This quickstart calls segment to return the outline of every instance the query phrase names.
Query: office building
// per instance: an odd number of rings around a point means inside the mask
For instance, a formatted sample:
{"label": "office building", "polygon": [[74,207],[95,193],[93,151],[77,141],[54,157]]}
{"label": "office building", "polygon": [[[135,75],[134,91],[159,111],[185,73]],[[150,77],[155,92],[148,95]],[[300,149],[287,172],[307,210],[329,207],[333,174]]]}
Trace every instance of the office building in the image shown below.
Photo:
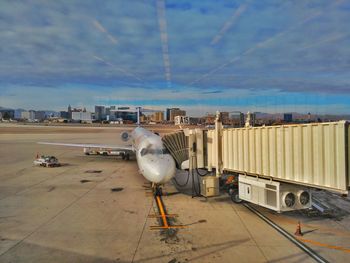
{"label": "office building", "polygon": [[115,110],[110,110],[110,114],[109,119],[110,121],[114,121],[122,119],[125,122],[137,123],[137,112],[133,110],[132,110],[128,107],[120,107]]}
{"label": "office building", "polygon": [[72,111],[72,120],[75,121],[87,123],[91,123],[92,121],[92,113],[87,111],[83,112],[85,111]]}
{"label": "office building", "polygon": [[220,118],[223,124],[226,125],[230,124],[229,112],[220,112]]}
{"label": "office building", "polygon": [[21,119],[21,116],[22,112],[26,111],[27,110],[20,109],[16,109],[14,112],[14,119]]}
{"label": "office building", "polygon": [[154,112],[151,116],[151,121],[159,123],[164,121],[164,112],[160,111],[158,112]]}
{"label": "office building", "polygon": [[7,119],[14,119],[14,110],[10,109],[0,109],[0,111],[2,114],[2,118]]}
{"label": "office building", "polygon": [[45,120],[46,118],[46,112],[44,111],[35,111],[35,119],[39,120],[40,121]]}
{"label": "office building", "polygon": [[171,108],[167,108],[166,111],[166,121],[170,121],[170,112]]}
{"label": "office building", "polygon": [[69,112],[65,111],[60,111],[59,116],[61,117],[59,118],[69,119]]}
{"label": "office building", "polygon": [[32,121],[35,120],[35,111],[31,110],[27,111],[25,111],[21,113],[21,119]]}
{"label": "office building", "polygon": [[104,106],[95,106],[95,118],[97,121],[101,121],[106,119],[106,110]]}
{"label": "office building", "polygon": [[245,125],[245,127],[254,127],[256,124],[256,115],[257,114],[253,113],[248,112],[246,116]]}
{"label": "office building", "polygon": [[289,123],[293,121],[293,117],[292,113],[284,113],[283,117],[283,121],[287,123]]}
{"label": "office building", "polygon": [[170,122],[174,122],[174,118],[177,116],[186,116],[186,111],[182,110],[179,108],[167,108],[166,111],[166,120]]}
{"label": "office building", "polygon": [[215,122],[216,116],[214,114],[210,114],[208,113],[204,118],[204,124],[207,125],[211,125],[215,124]]}
{"label": "office building", "polygon": [[241,112],[237,112],[239,111],[232,113],[231,112],[230,119],[230,125],[232,125],[234,127],[244,127],[245,121],[244,114]]}
{"label": "office building", "polygon": [[67,110],[68,114],[68,119],[72,119],[72,110],[71,105],[69,105]]}

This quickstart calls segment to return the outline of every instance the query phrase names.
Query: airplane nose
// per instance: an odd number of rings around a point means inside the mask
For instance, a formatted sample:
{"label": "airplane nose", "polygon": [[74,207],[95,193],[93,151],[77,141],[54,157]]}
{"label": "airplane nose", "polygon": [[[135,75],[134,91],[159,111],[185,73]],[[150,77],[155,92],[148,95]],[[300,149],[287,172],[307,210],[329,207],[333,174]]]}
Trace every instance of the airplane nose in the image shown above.
{"label": "airplane nose", "polygon": [[157,183],[164,183],[170,180],[175,174],[176,169],[175,168],[175,163],[172,157],[171,156],[167,156],[157,160],[157,161],[154,168],[154,182]]}
{"label": "airplane nose", "polygon": [[158,156],[150,155],[146,155],[143,160],[139,165],[142,173],[145,178],[149,181],[157,184],[161,184],[165,183],[175,176],[176,170],[175,162],[171,155],[165,154],[166,155]]}

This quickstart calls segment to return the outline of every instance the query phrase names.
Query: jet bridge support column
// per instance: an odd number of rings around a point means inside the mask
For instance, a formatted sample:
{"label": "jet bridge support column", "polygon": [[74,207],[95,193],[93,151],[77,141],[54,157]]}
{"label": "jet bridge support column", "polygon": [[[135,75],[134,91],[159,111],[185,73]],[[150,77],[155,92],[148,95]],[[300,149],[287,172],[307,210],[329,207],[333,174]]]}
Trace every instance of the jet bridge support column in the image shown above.
{"label": "jet bridge support column", "polygon": [[221,141],[222,135],[222,128],[223,128],[220,116],[220,112],[218,111],[216,112],[215,127],[215,138],[216,144],[215,142],[216,147],[215,151],[216,155],[216,177],[220,177],[221,176],[223,171],[222,168],[222,139]]}
{"label": "jet bridge support column", "polygon": [[197,149],[196,142],[196,135],[194,130],[190,130],[188,138],[189,154],[189,170],[192,171],[192,170],[197,168],[197,162],[193,160],[196,158],[196,153]]}

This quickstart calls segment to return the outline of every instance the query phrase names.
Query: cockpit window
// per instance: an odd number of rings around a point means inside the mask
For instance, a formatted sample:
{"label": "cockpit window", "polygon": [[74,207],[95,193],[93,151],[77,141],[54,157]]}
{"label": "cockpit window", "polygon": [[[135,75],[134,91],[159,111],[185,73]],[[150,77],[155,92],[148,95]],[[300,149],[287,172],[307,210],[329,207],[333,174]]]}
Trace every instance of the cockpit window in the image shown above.
{"label": "cockpit window", "polygon": [[165,148],[161,148],[163,149],[148,147],[150,148],[143,148],[140,153],[142,157],[143,156],[149,154],[156,155],[169,154],[169,151]]}

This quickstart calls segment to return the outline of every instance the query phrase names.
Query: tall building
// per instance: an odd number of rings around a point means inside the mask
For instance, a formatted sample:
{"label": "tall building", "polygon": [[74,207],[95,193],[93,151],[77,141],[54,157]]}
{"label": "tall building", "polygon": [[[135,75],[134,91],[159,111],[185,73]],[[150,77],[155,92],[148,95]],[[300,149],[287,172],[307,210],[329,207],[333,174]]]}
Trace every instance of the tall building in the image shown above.
{"label": "tall building", "polygon": [[66,111],[60,111],[60,112],[59,116],[64,119],[69,119],[69,113]]}
{"label": "tall building", "polygon": [[137,112],[133,111],[135,110],[130,110],[130,108],[126,107],[119,107],[118,109],[114,110],[110,110],[110,115],[109,119],[110,121],[121,120],[128,122],[136,123],[137,121]]}
{"label": "tall building", "polygon": [[228,125],[226,124],[230,124],[229,112],[220,112],[220,118],[223,124]]}
{"label": "tall building", "polygon": [[26,111],[22,109],[16,109],[14,112],[14,118],[17,119],[21,119],[21,116],[22,112]]}
{"label": "tall building", "polygon": [[15,111],[12,109],[0,109],[0,111],[2,114],[2,118],[7,119],[13,119],[14,117]]}
{"label": "tall building", "polygon": [[160,111],[158,112],[154,112],[151,117],[151,120],[154,122],[163,122],[164,120],[164,112]]}
{"label": "tall building", "polygon": [[230,124],[234,127],[244,127],[245,123],[245,122],[244,114],[241,112],[236,111],[238,112],[231,113],[230,118]]}
{"label": "tall building", "polygon": [[105,110],[105,115],[108,116],[110,115],[110,112],[111,108],[110,107],[106,107]]}
{"label": "tall building", "polygon": [[35,111],[31,110],[27,111],[25,111],[21,113],[21,118],[25,120],[28,120],[33,121],[35,118]]}
{"label": "tall building", "polygon": [[216,116],[213,114],[208,114],[203,118],[205,119],[204,122],[206,125],[213,125],[215,122]]}
{"label": "tall building", "polygon": [[170,114],[171,108],[167,108],[166,111],[166,121],[170,121]]}
{"label": "tall building", "polygon": [[245,126],[246,127],[254,127],[256,123],[256,114],[254,113],[250,113],[249,110],[246,117]]}
{"label": "tall building", "polygon": [[35,111],[35,119],[39,120],[40,121],[45,120],[46,118],[46,112],[44,111]]}
{"label": "tall building", "polygon": [[179,108],[168,108],[166,109],[167,117],[166,116],[167,120],[167,121],[174,122],[175,115],[176,116],[186,116],[186,111],[182,110]]}
{"label": "tall building", "polygon": [[91,112],[85,111],[86,112],[82,111],[73,111],[72,114],[72,120],[74,121],[78,121],[87,123],[91,123],[92,121],[92,116]]}
{"label": "tall building", "polygon": [[71,105],[69,105],[67,110],[68,114],[68,119],[72,119],[72,110]]}
{"label": "tall building", "polygon": [[106,116],[106,110],[104,106],[95,106],[95,119],[99,121],[104,120],[105,120]]}
{"label": "tall building", "polygon": [[284,113],[283,118],[284,122],[287,122],[288,123],[293,121],[293,117],[292,113]]}
{"label": "tall building", "polygon": [[140,123],[146,123],[148,120],[146,115],[142,114],[140,116]]}

